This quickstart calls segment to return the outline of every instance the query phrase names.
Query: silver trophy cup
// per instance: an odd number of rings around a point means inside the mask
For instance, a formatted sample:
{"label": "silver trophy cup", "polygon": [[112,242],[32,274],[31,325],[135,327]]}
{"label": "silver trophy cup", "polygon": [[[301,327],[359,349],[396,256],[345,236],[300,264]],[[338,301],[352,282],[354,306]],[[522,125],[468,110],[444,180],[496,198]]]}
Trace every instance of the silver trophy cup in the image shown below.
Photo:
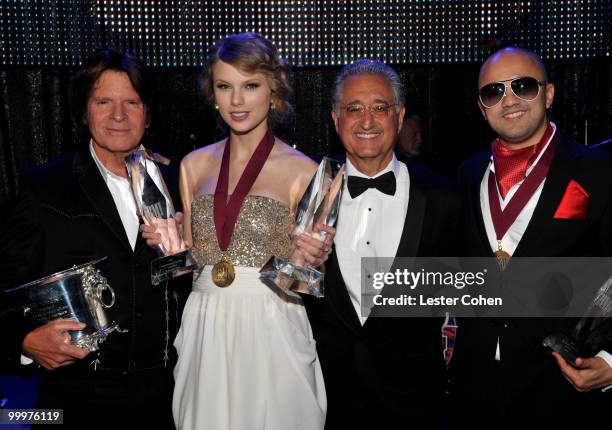
{"label": "silver trophy cup", "polygon": [[151,262],[151,281],[154,285],[189,272],[199,267],[196,259],[191,250],[186,249],[174,254],[170,255],[167,249],[172,241],[181,241],[180,233],[173,219],[175,212],[173,204],[156,162],[169,163],[167,159],[142,148],[126,157],[126,164],[132,190],[137,207],[145,223],[156,227],[157,231],[162,235],[162,243],[156,247],[160,257]]}
{"label": "silver trophy cup", "polygon": [[[316,224],[324,224],[328,226],[334,226],[337,219],[344,180],[344,165],[338,161],[325,156],[301,199],[297,209],[292,237],[305,232],[321,240],[325,239],[326,232],[317,230]],[[297,296],[297,293],[309,294],[317,297],[324,297],[323,273],[315,268],[305,266],[304,259],[298,250],[292,250],[288,258],[272,256],[260,271],[261,277],[265,280],[272,283],[290,295]]]}
{"label": "silver trophy cup", "polygon": [[109,320],[104,309],[112,307],[115,300],[114,291],[94,265],[107,259],[103,258],[74,267],[12,289],[6,292],[21,294],[25,302],[24,314],[41,325],[57,319],[68,319],[87,324],[83,330],[69,331],[72,342],[78,346],[93,351],[98,351],[100,343],[104,341],[108,334],[116,330],[120,330],[117,324]]}

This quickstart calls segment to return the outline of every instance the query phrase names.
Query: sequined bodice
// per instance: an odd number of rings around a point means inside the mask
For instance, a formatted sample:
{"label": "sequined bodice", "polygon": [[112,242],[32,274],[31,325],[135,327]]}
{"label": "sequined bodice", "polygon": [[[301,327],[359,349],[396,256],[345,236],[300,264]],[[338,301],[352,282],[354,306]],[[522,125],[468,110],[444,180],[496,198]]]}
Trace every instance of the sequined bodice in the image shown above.
{"label": "sequined bodice", "polygon": [[[279,202],[268,197],[256,196],[247,196],[243,202],[229,247],[225,254],[235,266],[260,267],[273,255],[280,256],[287,256],[290,244],[289,227],[293,220],[290,210]],[[214,196],[210,195],[202,195],[195,198],[191,204],[191,216],[193,243],[193,248],[198,258],[206,265],[218,263],[222,254],[219,248],[214,226],[213,203]]]}

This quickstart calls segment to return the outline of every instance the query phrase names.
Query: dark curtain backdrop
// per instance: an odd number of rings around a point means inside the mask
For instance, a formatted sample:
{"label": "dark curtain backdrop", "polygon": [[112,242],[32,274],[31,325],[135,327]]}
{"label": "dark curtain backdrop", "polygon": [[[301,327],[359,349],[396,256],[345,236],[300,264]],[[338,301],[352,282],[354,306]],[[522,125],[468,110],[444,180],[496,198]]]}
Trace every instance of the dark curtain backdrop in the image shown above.
{"label": "dark curtain backdrop", "polygon": [[[0,197],[1,213],[5,214],[18,190],[19,175],[28,167],[42,163],[69,151],[84,143],[79,141],[77,125],[71,115],[71,106],[68,94],[71,69],[40,69],[0,68]],[[452,178],[462,159],[487,147],[493,136],[477,108],[475,94],[479,64],[448,64],[444,65],[405,65],[395,67],[405,84],[408,111],[418,113],[424,120],[424,146],[428,164]],[[152,124],[146,135],[147,145],[167,156],[181,157],[193,149],[210,144],[225,135],[213,109],[206,105],[197,88],[198,69],[163,69],[150,72],[156,84],[156,99],[152,109]],[[584,142],[586,126],[589,145],[612,136],[612,58],[575,62],[560,62],[547,64],[556,89],[553,118],[561,128],[580,142]],[[275,133],[313,158],[343,153],[334,129],[330,114],[330,94],[337,68],[298,68],[293,73],[296,115]]]}

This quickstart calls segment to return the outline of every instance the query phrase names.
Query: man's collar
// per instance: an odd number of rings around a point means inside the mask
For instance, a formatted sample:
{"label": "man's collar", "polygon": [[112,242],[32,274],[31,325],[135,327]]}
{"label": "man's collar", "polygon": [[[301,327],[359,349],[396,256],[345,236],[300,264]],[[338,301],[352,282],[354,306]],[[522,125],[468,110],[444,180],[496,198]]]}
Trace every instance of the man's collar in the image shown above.
{"label": "man's collar", "polygon": [[[120,180],[125,180],[127,179],[117,175],[108,169],[99,159],[93,147],[93,141],[94,140],[90,139],[89,148],[90,153],[93,159],[104,179],[106,183],[108,179],[112,178]],[[141,144],[138,149],[145,149]]]}
{"label": "man's collar", "polygon": [[400,169],[400,163],[396,157],[394,153],[392,158],[385,168],[380,171],[373,176],[369,176],[364,174],[357,169],[351,162],[347,156],[346,160],[346,164],[345,171],[346,177],[351,176],[356,176],[366,178],[374,178],[382,175],[392,170],[396,178],[398,177]]}

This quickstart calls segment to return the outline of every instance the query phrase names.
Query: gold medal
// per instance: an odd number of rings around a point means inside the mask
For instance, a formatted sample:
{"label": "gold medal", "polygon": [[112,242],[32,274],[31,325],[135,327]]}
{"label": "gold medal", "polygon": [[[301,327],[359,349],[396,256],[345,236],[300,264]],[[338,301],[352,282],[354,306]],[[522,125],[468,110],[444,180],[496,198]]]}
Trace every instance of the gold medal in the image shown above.
{"label": "gold medal", "polygon": [[498,241],[498,249],[499,250],[495,251],[495,256],[497,260],[498,267],[499,267],[501,271],[504,271],[508,264],[511,257],[509,254],[502,249],[501,241]]}
{"label": "gold medal", "polygon": [[211,273],[214,284],[222,288],[229,286],[235,278],[235,270],[233,265],[229,259],[224,255],[222,255],[221,259],[214,265]]}

